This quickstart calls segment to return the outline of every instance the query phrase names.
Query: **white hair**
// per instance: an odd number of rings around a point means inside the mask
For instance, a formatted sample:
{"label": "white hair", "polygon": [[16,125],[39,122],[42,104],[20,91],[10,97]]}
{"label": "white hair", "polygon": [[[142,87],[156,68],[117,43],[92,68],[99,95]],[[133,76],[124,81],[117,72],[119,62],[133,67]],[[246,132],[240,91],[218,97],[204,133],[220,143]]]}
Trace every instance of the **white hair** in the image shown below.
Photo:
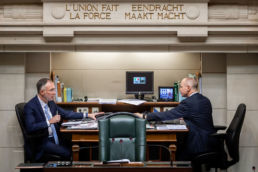
{"label": "white hair", "polygon": [[193,89],[197,90],[198,86],[198,84],[197,80],[193,78],[187,77],[188,78],[184,78],[186,84],[192,89]]}

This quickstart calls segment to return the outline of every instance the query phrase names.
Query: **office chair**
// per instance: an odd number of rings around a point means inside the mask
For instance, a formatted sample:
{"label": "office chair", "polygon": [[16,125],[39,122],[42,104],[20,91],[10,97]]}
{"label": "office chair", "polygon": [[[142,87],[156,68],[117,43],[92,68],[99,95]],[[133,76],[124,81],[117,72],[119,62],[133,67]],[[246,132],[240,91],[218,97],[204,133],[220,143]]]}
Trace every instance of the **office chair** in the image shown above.
{"label": "office chair", "polygon": [[146,120],[138,118],[138,117],[131,113],[125,112],[118,112],[110,115],[105,118],[98,121],[99,129],[99,160],[104,161],[124,159],[128,159],[131,161],[145,161],[146,149]]}
{"label": "office chair", "polygon": [[37,141],[41,139],[38,139],[43,137],[41,136],[48,135],[48,133],[46,132],[42,132],[42,131],[35,133],[31,134],[27,133],[25,126],[24,107],[26,103],[19,103],[15,105],[15,109],[17,118],[20,125],[24,140],[24,161],[25,163],[30,162],[30,163],[37,162],[43,162],[52,161],[61,160],[63,159],[59,156],[51,154],[43,154],[42,158],[40,160],[36,160],[35,158],[36,152],[36,146],[38,143]]}
{"label": "office chair", "polygon": [[[226,169],[239,161],[239,138],[245,116],[246,110],[246,105],[244,104],[240,104],[237,109],[233,118],[229,126],[226,131],[226,133],[216,133],[211,136],[214,137],[218,138],[219,142],[218,146],[216,150],[217,151],[203,153],[195,157],[192,161],[192,165],[194,169],[194,171],[199,172],[201,169],[203,164],[204,165],[209,168],[207,169],[214,168],[216,172],[218,168],[221,169]],[[226,152],[224,148],[224,143],[225,143],[227,149],[228,155]]]}

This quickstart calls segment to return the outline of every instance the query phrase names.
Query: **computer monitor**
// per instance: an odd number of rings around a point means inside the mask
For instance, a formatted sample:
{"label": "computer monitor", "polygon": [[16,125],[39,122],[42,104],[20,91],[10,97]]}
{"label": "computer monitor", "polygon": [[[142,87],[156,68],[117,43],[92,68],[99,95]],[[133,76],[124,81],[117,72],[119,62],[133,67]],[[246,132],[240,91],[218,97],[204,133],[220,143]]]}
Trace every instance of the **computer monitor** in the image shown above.
{"label": "computer monitor", "polygon": [[174,99],[174,87],[164,86],[159,86],[159,101],[173,101]]}
{"label": "computer monitor", "polygon": [[135,94],[135,98],[140,99],[144,99],[144,94],[153,94],[153,79],[154,81],[153,71],[127,71],[126,74],[126,94]]}

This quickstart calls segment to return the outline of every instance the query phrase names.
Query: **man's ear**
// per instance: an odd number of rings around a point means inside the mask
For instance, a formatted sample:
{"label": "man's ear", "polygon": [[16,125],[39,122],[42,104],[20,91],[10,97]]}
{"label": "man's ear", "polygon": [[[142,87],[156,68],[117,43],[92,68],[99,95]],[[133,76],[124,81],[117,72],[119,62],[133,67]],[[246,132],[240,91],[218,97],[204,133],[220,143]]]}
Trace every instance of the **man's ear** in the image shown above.
{"label": "man's ear", "polygon": [[188,84],[187,86],[187,91],[190,91],[191,89],[191,88]]}
{"label": "man's ear", "polygon": [[45,90],[40,90],[39,94],[42,96],[43,95],[44,95]]}

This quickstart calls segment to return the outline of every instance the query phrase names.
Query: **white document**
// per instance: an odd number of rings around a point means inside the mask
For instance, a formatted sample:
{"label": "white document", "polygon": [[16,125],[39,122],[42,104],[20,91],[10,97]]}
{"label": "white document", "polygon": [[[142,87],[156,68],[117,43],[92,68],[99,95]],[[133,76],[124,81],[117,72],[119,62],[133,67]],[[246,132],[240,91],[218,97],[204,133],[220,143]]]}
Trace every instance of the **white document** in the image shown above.
{"label": "white document", "polygon": [[175,130],[179,129],[177,130],[183,130],[187,129],[186,125],[167,125],[168,129]]}
{"label": "white document", "polygon": [[178,125],[171,124],[167,125],[156,125],[156,129],[159,130],[185,130],[188,128],[184,125]]}
{"label": "white document", "polygon": [[116,104],[117,100],[118,99],[99,99],[99,104]]}
{"label": "white document", "polygon": [[64,122],[60,125],[64,126],[68,126],[66,127],[70,126],[77,125],[82,123],[82,121],[67,121],[69,122]]}
{"label": "white document", "polygon": [[130,163],[130,160],[128,159],[121,159],[119,160],[112,160],[106,162],[108,163]]}
{"label": "white document", "polygon": [[94,122],[85,122],[87,123],[84,122],[80,124],[71,126],[70,129],[97,129],[98,128],[98,124],[95,120]]}
{"label": "white document", "polygon": [[100,98],[88,98],[87,102],[99,102]]}
{"label": "white document", "polygon": [[133,99],[121,99],[123,100],[119,100],[119,102],[130,104],[135,105],[139,105],[147,101],[143,100]]}
{"label": "white document", "polygon": [[146,129],[155,129],[155,126],[153,125],[151,125],[147,123],[146,125]]}

